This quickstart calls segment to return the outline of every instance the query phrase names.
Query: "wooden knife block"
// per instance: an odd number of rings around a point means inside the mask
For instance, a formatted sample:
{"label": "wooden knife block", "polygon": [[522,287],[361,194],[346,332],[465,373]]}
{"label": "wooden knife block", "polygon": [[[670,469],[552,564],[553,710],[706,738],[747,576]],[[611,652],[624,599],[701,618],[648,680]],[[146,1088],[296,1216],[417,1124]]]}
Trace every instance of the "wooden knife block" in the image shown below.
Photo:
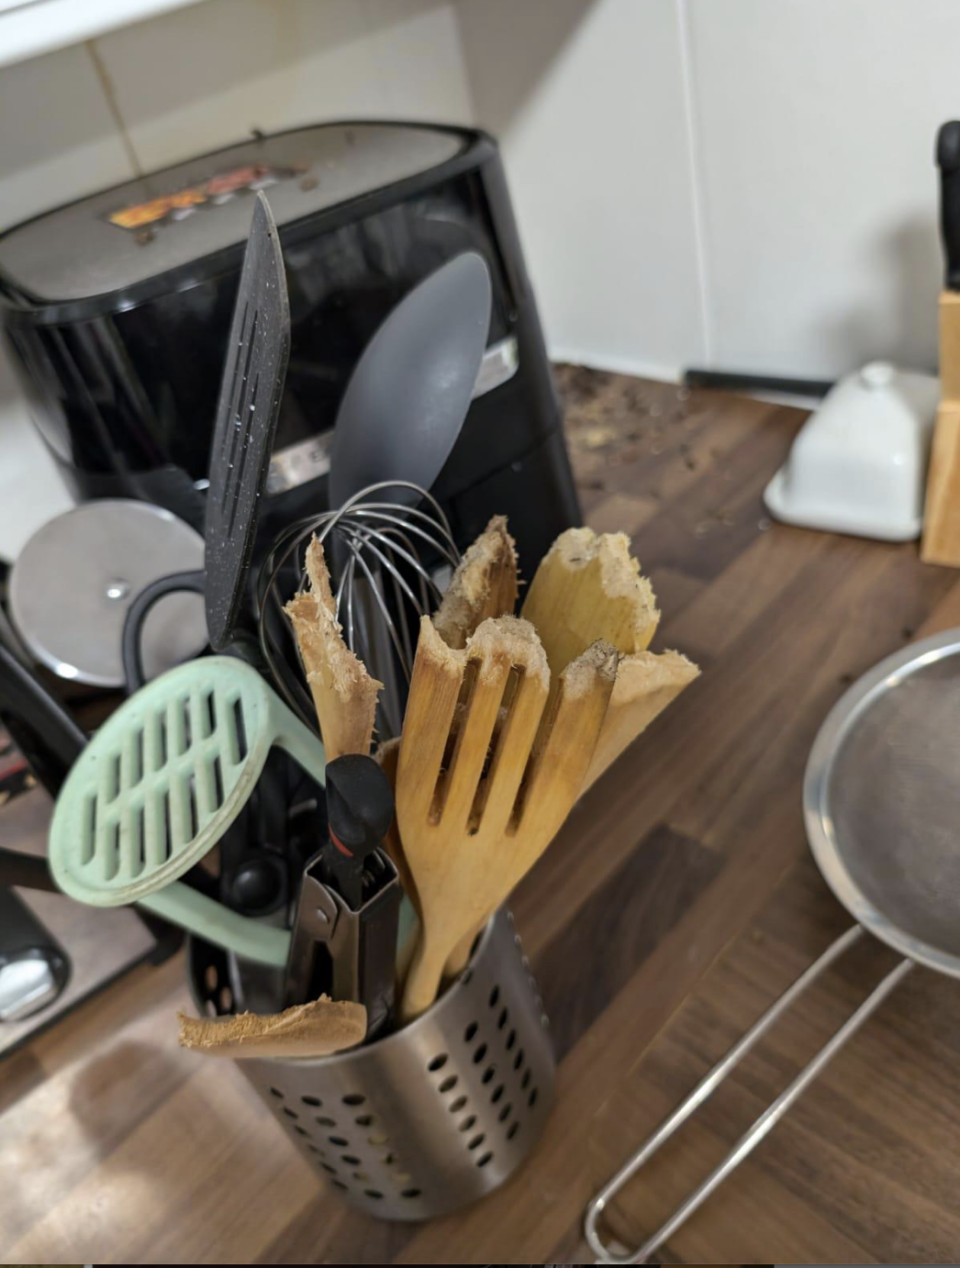
{"label": "wooden knife block", "polygon": [[921,556],[924,562],[960,568],[960,292],[942,291],[939,300],[939,368],[941,384],[941,398],[936,420],[927,480],[926,501]]}

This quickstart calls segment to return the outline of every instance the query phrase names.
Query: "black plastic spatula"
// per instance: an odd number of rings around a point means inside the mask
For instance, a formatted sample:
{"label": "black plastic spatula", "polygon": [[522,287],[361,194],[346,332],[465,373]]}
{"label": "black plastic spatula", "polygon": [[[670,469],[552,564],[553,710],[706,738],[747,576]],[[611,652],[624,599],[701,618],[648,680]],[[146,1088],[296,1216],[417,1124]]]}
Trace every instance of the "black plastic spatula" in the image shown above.
{"label": "black plastic spatula", "polygon": [[145,684],[140,647],[143,624],[152,606],[169,593],[185,589],[204,594],[209,643],[220,652],[236,642],[246,580],[255,543],[260,507],[272,450],[290,350],[290,318],[285,276],[276,225],[263,193],[257,195],[236,299],[219,396],[209,463],[209,484],[205,522],[205,570],[165,576],[144,589],[129,606],[123,632],[122,655],[128,694]]}
{"label": "black plastic spatula", "polygon": [[235,638],[259,517],[259,506],[266,480],[290,350],[290,316],[284,269],[277,229],[266,198],[261,192],[257,197],[241,275],[219,397],[211,455],[205,533],[205,602],[209,641],[215,650],[224,651]]}

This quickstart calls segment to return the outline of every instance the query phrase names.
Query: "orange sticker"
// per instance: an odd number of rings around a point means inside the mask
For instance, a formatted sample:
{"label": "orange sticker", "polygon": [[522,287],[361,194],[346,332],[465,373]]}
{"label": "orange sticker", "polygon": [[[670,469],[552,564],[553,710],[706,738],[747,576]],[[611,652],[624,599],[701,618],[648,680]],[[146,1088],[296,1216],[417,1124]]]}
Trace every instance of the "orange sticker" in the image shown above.
{"label": "orange sticker", "polygon": [[287,167],[274,167],[264,164],[248,164],[213,176],[185,189],[111,212],[106,217],[109,222],[125,229],[137,229],[167,219],[175,211],[199,206],[213,199],[252,188],[257,185],[292,178],[307,170],[306,163]]}
{"label": "orange sticker", "polygon": [[203,186],[198,186],[164,196],[111,213],[108,217],[109,221],[124,228],[138,228],[164,218],[173,210],[202,204],[207,201],[208,196]]}

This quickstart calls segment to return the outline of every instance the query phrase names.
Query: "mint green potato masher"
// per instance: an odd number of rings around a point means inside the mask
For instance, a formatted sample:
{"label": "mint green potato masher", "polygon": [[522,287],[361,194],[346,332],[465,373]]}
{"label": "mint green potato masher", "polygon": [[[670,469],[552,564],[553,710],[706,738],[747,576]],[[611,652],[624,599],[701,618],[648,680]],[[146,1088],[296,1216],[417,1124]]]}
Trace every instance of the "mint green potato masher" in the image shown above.
{"label": "mint green potato masher", "polygon": [[249,799],[274,744],[286,750],[311,776],[323,783],[325,764],[321,742],[303,725],[249,665],[233,657],[207,657],[178,666],[137,691],[98,730],[72,768],[57,798],[49,839],[49,864],[57,885],[69,896],[97,907],[134,903],[247,959],[278,967],[285,965],[291,934],[234,912],[178,880],[216,844]]}

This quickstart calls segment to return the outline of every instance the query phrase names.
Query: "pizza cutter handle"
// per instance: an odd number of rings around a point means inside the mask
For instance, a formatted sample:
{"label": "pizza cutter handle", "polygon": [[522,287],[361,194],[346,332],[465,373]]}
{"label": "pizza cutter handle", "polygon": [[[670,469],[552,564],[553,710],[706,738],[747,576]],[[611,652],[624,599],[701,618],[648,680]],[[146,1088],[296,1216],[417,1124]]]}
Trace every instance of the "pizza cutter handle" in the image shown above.
{"label": "pizza cutter handle", "polygon": [[142,632],[147,615],[156,602],[171,593],[184,591],[205,594],[205,573],[203,569],[167,575],[153,582],[140,591],[131,603],[125,618],[122,636],[121,651],[126,690],[130,696],[146,682],[142,661]]}
{"label": "pizza cutter handle", "polygon": [[139,905],[169,921],[244,959],[279,968],[286,964],[290,941],[290,932],[241,915],[180,882],[174,881],[163,888],[138,900]]}
{"label": "pizza cutter handle", "polygon": [[835,960],[847,951],[865,932],[855,924],[826,949],[748,1030],[587,1205],[584,1226],[586,1240],[598,1257],[597,1262],[607,1264],[640,1264],[667,1241],[767,1135],[852,1034],[856,1032],[913,967],[913,960],[903,959],[889,972],[789,1085],[756,1120],[719,1165],[644,1244],[633,1252],[620,1253],[611,1249],[600,1237],[598,1223],[605,1206],[724,1081],[732,1070],[791,1005]]}

